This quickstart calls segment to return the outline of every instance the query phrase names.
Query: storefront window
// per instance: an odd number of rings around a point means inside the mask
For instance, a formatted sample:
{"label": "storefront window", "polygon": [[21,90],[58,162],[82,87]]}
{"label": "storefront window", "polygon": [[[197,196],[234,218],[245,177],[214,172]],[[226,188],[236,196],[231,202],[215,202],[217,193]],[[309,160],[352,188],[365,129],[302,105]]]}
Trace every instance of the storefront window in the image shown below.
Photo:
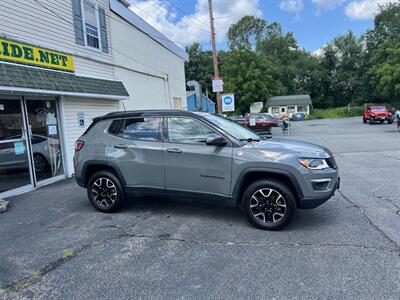
{"label": "storefront window", "polygon": [[288,113],[295,113],[295,107],[293,106],[289,106],[288,109]]}
{"label": "storefront window", "polygon": [[25,134],[24,120],[22,110],[21,100],[0,99],[0,193],[4,192],[25,186],[31,183],[27,142]]}
{"label": "storefront window", "polygon": [[36,180],[39,181],[63,174],[62,156],[61,151],[59,128],[56,106],[56,101],[52,100],[26,100],[26,104],[28,116],[29,125],[31,129],[31,135],[32,153],[34,165],[34,169],[36,176]]}

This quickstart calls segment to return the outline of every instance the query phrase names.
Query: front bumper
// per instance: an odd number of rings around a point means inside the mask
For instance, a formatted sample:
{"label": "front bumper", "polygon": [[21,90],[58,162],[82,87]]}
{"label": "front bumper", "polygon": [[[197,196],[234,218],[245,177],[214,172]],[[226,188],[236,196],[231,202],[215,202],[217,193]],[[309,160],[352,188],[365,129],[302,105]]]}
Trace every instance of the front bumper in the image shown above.
{"label": "front bumper", "polygon": [[320,191],[313,193],[316,195],[305,197],[300,197],[298,200],[298,208],[303,209],[312,209],[317,207],[321,205],[327,201],[333,196],[334,196],[336,190],[340,188],[340,177],[335,177],[337,178],[332,178],[332,180],[330,188],[324,191]]}

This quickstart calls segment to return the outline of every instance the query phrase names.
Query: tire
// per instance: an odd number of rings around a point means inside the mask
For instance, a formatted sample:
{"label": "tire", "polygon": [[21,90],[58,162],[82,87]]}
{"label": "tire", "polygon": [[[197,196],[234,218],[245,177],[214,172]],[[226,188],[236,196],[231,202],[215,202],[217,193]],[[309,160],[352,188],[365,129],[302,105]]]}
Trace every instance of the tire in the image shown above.
{"label": "tire", "polygon": [[363,123],[367,123],[367,119],[363,117]]}
{"label": "tire", "polygon": [[33,154],[34,164],[34,168],[36,173],[43,173],[47,171],[48,170],[50,166],[46,158],[40,153],[35,153]]}
{"label": "tire", "polygon": [[108,171],[99,171],[92,175],[88,183],[87,188],[87,192],[89,200],[96,210],[106,213],[116,212],[122,208],[126,200],[126,196],[121,183],[119,179],[112,173]]}
{"label": "tire", "polygon": [[393,119],[391,118],[388,119],[388,124],[393,124]]}
{"label": "tire", "polygon": [[275,231],[280,230],[289,224],[292,219],[296,206],[295,198],[289,188],[285,185],[278,181],[272,180],[260,180],[254,182],[247,187],[243,195],[242,202],[242,206],[247,218],[251,224],[260,229]]}
{"label": "tire", "polygon": [[384,120],[380,120],[380,123],[383,124],[384,122]]}
{"label": "tire", "polygon": [[372,117],[370,118],[369,119],[369,124],[372,125],[376,122],[375,121]]}

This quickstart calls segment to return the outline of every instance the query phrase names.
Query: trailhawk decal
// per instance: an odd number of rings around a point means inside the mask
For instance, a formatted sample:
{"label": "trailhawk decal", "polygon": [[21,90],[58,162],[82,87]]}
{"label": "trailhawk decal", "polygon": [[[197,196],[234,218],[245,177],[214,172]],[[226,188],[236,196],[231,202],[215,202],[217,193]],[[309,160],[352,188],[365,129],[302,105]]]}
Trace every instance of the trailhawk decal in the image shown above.
{"label": "trailhawk decal", "polygon": [[52,69],[56,69],[61,70],[72,72],[74,71],[74,67],[73,56],[59,52],[26,44],[16,42],[0,38],[0,60],[24,64],[44,67]]}

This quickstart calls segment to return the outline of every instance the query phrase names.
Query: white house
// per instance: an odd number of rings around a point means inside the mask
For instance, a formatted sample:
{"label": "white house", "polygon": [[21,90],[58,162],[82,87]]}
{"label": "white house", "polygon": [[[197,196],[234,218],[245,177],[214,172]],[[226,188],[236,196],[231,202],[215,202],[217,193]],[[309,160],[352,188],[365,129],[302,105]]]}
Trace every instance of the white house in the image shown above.
{"label": "white house", "polygon": [[184,71],[184,62],[187,58],[187,54],[129,10],[125,0],[66,0],[62,1],[44,0],[16,1],[12,0],[0,0],[0,198],[21,192],[71,176],[73,172],[74,142],[88,127],[94,117],[122,109],[165,108],[179,107],[179,103],[186,97]]}
{"label": "white house", "polygon": [[268,112],[280,116],[286,114],[291,117],[293,113],[301,113],[307,116],[310,114],[310,109],[312,105],[311,99],[309,95],[290,95],[286,96],[278,96],[272,97],[268,99],[266,105],[268,108]]}

